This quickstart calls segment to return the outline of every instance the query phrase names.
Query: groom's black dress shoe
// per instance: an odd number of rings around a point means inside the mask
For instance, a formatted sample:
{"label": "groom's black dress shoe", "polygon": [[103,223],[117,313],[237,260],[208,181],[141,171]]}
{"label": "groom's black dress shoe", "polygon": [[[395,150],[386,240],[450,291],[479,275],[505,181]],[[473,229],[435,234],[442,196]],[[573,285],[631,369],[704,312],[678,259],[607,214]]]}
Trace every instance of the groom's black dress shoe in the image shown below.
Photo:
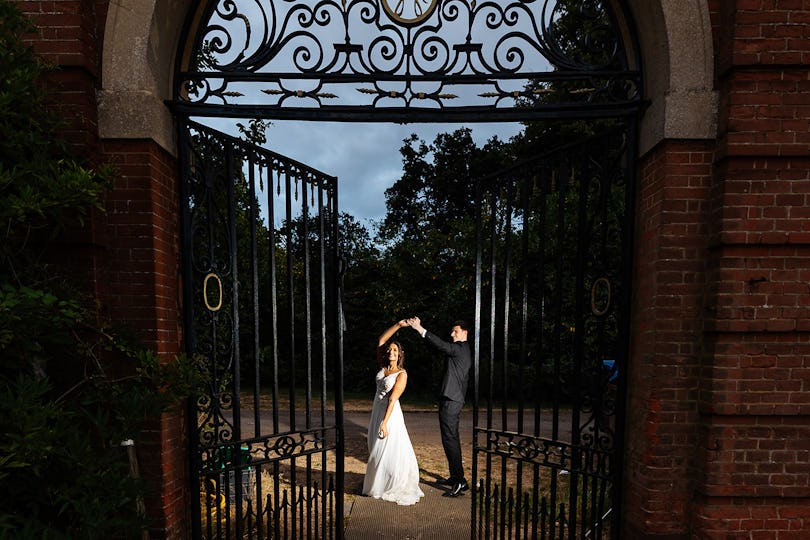
{"label": "groom's black dress shoe", "polygon": [[443,479],[437,480],[437,484],[439,485],[446,486],[451,486],[455,485],[456,481],[454,479],[450,478],[447,478]]}
{"label": "groom's black dress shoe", "polygon": [[443,494],[443,496],[448,497],[457,497],[463,495],[464,492],[469,490],[469,486],[466,481],[462,481],[454,484],[452,488],[448,491]]}

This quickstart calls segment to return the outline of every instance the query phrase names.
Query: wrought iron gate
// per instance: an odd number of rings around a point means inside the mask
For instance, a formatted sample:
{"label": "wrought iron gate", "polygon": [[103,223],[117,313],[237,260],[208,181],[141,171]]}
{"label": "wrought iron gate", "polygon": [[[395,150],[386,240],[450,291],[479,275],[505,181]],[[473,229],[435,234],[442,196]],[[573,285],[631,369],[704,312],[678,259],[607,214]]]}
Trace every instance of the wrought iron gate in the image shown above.
{"label": "wrought iron gate", "polygon": [[[201,484],[196,538],[239,535],[309,537],[317,533],[316,520],[333,520],[327,529],[342,536],[341,330],[339,325],[336,184],[333,178],[271,153],[190,123],[180,129],[183,168],[188,350],[202,356],[212,376],[211,390],[194,408],[193,466]],[[616,135],[561,149],[481,181],[477,286],[476,378],[473,529],[478,537],[588,538],[617,535],[621,415],[616,413],[625,373],[633,126]],[[630,119],[641,111],[643,91],[637,40],[626,0],[411,0],[191,0],[177,56],[171,107],[178,116],[374,122],[453,122]],[[275,185],[285,219],[293,220],[296,206],[304,217],[280,236],[255,226],[257,184]],[[258,408],[266,380],[272,381],[270,431]],[[324,465],[316,475],[314,461],[326,460],[336,450],[334,490]],[[336,412],[333,420],[324,404],[330,379],[335,383]],[[253,405],[252,428],[243,414],[245,396]],[[242,391],[248,365],[254,394]],[[264,246],[269,250],[265,266],[256,254]],[[299,399],[295,389],[303,378],[306,395]],[[268,195],[271,217],[277,208]],[[245,253],[252,262],[240,269]]]}
{"label": "wrought iron gate", "polygon": [[175,76],[174,110],[189,116],[243,117],[325,121],[428,122],[524,121],[543,118],[575,118],[631,115],[639,110],[642,82],[632,23],[624,0],[296,0],[192,0]]}
{"label": "wrought iron gate", "polygon": [[208,379],[208,388],[191,405],[191,464],[200,496],[195,499],[195,539],[342,538],[343,508],[342,330],[340,322],[338,240],[337,179],[285,157],[189,121],[181,129],[185,315],[187,351],[196,356]]}
{"label": "wrought iron gate", "polygon": [[473,536],[478,538],[597,539],[618,538],[623,396],[628,345],[629,277],[632,224],[634,133],[630,125],[562,147],[481,180],[478,184],[478,233],[476,301],[474,436],[473,477]]}

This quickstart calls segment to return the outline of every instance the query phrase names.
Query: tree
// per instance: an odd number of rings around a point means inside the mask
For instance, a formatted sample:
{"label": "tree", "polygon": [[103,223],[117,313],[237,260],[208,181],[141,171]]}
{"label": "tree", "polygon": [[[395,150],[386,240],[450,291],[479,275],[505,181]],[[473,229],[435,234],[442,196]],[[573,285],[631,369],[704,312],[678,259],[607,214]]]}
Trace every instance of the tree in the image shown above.
{"label": "tree", "polygon": [[[406,316],[419,315],[428,327],[443,336],[454,319],[471,319],[474,314],[476,235],[476,180],[510,163],[513,158],[511,145],[494,137],[481,147],[476,146],[469,128],[462,128],[450,133],[438,134],[430,146],[414,135],[404,140],[400,151],[403,157],[403,175],[386,193],[387,213],[380,228],[378,238],[383,248],[383,261],[378,271],[379,314],[375,320],[393,321]],[[417,342],[409,332],[400,337],[409,350],[409,369],[420,382],[432,381],[431,385],[420,384],[420,389],[427,395],[431,395],[440,381],[440,366],[419,359],[419,355],[430,354],[421,347],[409,347]]]}
{"label": "tree", "polygon": [[470,128],[461,128],[451,133],[438,134],[432,145],[428,145],[414,134],[404,140],[400,152],[403,157],[403,176],[385,191],[387,213],[381,226],[380,239],[384,242],[422,239],[429,229],[435,229],[444,234],[452,232],[459,218],[475,215],[475,179],[510,164],[511,150],[508,144],[494,137],[481,148],[476,147]]}
{"label": "tree", "polygon": [[[603,3],[597,0],[558,0],[555,4],[549,31],[549,39],[555,51],[555,71],[575,70],[584,72],[601,70],[619,72],[627,69],[627,59],[623,57],[621,37],[616,34],[608,12]],[[522,97],[517,105],[531,108],[540,105],[566,102],[611,103],[623,95],[632,100],[636,88],[620,78],[609,78],[604,76],[590,78],[576,77],[569,80],[542,81],[532,80],[526,86],[524,94],[531,97]],[[524,123],[524,132],[514,139],[516,156],[528,158],[544,153],[547,149],[561,146],[604,131],[620,125],[621,120],[613,117],[599,118],[534,121]]]}

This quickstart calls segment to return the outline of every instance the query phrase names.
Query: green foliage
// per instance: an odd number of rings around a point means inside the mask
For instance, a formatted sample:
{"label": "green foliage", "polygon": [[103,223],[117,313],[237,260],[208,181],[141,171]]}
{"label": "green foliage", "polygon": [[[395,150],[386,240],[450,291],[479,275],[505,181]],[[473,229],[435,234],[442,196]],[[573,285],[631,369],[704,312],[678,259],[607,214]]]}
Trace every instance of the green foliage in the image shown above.
{"label": "green foliage", "polygon": [[258,119],[250,119],[247,126],[241,123],[237,123],[236,125],[243,139],[257,145],[264,145],[267,141],[266,129],[272,125],[270,121]]}
{"label": "green foliage", "polygon": [[385,192],[387,212],[379,236],[384,243],[400,239],[407,241],[423,239],[428,230],[435,229],[444,235],[456,231],[458,220],[475,216],[475,194],[474,179],[495,171],[511,163],[510,145],[494,137],[481,148],[476,147],[470,128],[461,128],[453,132],[438,134],[430,146],[413,135],[404,141],[400,151],[403,157],[403,175]]}
{"label": "green foliage", "polygon": [[0,170],[0,188],[7,199],[2,209],[1,219],[15,227],[24,225],[30,228],[43,227],[64,226],[74,218],[82,222],[87,212],[87,204],[92,203],[98,206],[98,198],[106,187],[106,176],[111,172],[106,168],[92,172],[71,161],[65,160],[56,160],[43,164],[39,162],[31,162],[14,165],[11,170]]}
{"label": "green foliage", "polygon": [[136,502],[147,490],[143,482],[130,476],[126,452],[118,443],[126,439],[136,439],[145,422],[203,383],[193,363],[182,357],[171,363],[162,362],[153,353],[93,325],[92,316],[79,299],[61,299],[48,291],[4,284],[0,290],[0,352],[5,361],[0,369],[0,442],[0,480],[5,488],[0,491],[0,538],[125,538],[120,532],[141,528],[144,517],[138,514]]}
{"label": "green foliage", "polygon": [[17,288],[6,282],[0,289],[0,352],[6,359],[2,372],[11,374],[22,371],[43,373],[44,368],[41,364],[48,358],[60,354],[63,348],[72,342],[71,329],[83,319],[82,308],[74,300],[61,300],[51,293],[43,290],[26,287]]}
{"label": "green foliage", "polygon": [[0,441],[0,480],[5,488],[0,492],[0,538],[79,538],[98,539],[136,537],[136,531],[145,525],[144,516],[139,515],[137,502],[147,491],[142,479],[131,477],[125,449],[120,442],[136,435],[147,415],[154,415],[174,399],[167,391],[154,389],[155,376],[168,367],[155,368],[155,358],[140,358],[146,361],[134,376],[115,379],[93,369],[71,389],[59,394],[48,378],[24,373],[0,378],[0,428],[5,435]]}
{"label": "green foliage", "polygon": [[0,483],[0,539],[101,539],[138,537],[145,522],[138,503],[147,492],[142,480],[132,477],[126,450],[119,445],[123,439],[136,439],[147,422],[203,382],[193,361],[183,357],[168,363],[109,328],[98,325],[94,303],[76,287],[52,255],[51,245],[67,231],[83,226],[92,208],[102,209],[101,199],[112,175],[110,167],[83,165],[55,135],[61,126],[57,117],[48,111],[44,79],[49,69],[20,38],[34,29],[18,9],[18,3],[0,0],[0,161],[0,358]]}
{"label": "green foliage", "polygon": [[[379,227],[377,242],[381,250],[357,250],[346,273],[344,304],[347,328],[344,338],[345,378],[347,390],[368,390],[376,365],[375,348],[379,334],[398,319],[418,315],[431,330],[446,338],[451,323],[458,318],[473,318],[475,274],[475,227],[476,209],[474,179],[500,168],[511,159],[509,144],[494,138],[482,147],[475,145],[470,129],[462,128],[450,133],[439,134],[430,145],[414,136],[404,140],[400,151],[403,158],[403,173],[400,179],[386,191],[387,215]],[[441,378],[441,363],[432,361],[436,356],[424,347],[413,331],[402,331],[397,336],[407,351],[406,367],[413,375],[409,394],[434,395]]]}
{"label": "green foliage", "polygon": [[0,112],[0,130],[4,135],[0,140],[0,163],[15,162],[25,162],[28,157],[42,155],[48,152],[53,142],[40,136],[56,121],[55,116],[43,113],[40,107],[43,101],[43,91],[39,84],[38,78],[46,68],[44,62],[28,47],[21,41],[20,36],[34,30],[33,25],[19,10],[15,3],[5,0],[0,3]]}
{"label": "green foliage", "polygon": [[71,224],[83,222],[89,207],[99,205],[99,197],[107,186],[111,171],[108,166],[91,170],[81,166],[68,155],[65,143],[52,135],[61,126],[58,117],[48,111],[45,91],[39,82],[49,69],[19,37],[33,30],[31,24],[20,12],[15,3],[4,1],[0,3],[0,101],[0,178],[0,266],[0,271],[15,277],[20,271],[19,266],[36,264],[44,242],[53,238]]}

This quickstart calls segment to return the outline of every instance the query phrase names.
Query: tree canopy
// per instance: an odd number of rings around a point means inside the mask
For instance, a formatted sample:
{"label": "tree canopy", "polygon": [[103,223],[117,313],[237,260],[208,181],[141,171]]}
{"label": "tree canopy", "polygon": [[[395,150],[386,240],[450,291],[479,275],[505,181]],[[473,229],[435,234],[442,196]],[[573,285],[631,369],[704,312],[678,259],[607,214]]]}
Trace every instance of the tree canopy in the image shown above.
{"label": "tree canopy", "polygon": [[[401,176],[385,193],[387,214],[374,232],[376,249],[356,252],[345,278],[345,309],[347,320],[345,347],[347,382],[349,388],[359,390],[366,388],[376,367],[374,352],[378,335],[396,320],[416,315],[421,317],[425,325],[446,338],[453,320],[473,318],[475,274],[475,222],[476,212],[475,179],[502,167],[513,159],[510,142],[493,138],[480,147],[475,144],[470,128],[460,128],[450,133],[439,133],[431,143],[412,135],[405,139],[400,149],[403,171]],[[412,392],[432,396],[440,380],[440,366],[432,361],[435,356],[421,345],[415,333],[402,331],[397,336],[409,350],[408,370],[415,374]]]}

